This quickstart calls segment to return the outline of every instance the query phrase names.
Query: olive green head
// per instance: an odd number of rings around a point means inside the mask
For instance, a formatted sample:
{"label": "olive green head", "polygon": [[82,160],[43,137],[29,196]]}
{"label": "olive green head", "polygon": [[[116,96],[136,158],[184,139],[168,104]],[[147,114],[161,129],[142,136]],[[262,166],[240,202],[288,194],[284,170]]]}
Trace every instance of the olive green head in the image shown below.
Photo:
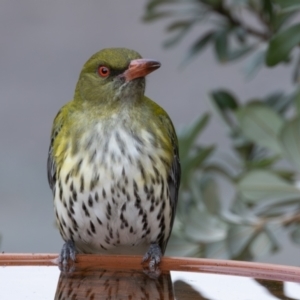
{"label": "olive green head", "polygon": [[145,76],[160,67],[160,63],[156,61],[148,59],[142,59],[141,55],[135,51],[124,48],[107,48],[95,53],[85,64],[80,74],[76,88],[74,100],[85,101],[89,101],[97,104],[114,102],[119,100],[122,101],[136,101],[144,95],[145,85]]}

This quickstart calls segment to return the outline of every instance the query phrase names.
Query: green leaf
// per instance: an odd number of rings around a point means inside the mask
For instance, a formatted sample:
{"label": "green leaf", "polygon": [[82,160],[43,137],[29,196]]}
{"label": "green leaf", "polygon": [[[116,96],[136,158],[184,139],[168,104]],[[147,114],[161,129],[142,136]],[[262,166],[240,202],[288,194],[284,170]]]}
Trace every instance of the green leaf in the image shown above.
{"label": "green leaf", "polygon": [[203,17],[198,16],[196,19],[194,18],[190,20],[182,20],[171,23],[167,28],[167,32],[176,31],[178,32],[172,37],[163,42],[163,46],[167,48],[173,46],[181,40],[193,26],[196,22],[201,20]]}
{"label": "green leaf", "polygon": [[264,100],[265,105],[266,104],[277,111],[276,106],[281,102],[283,97],[284,97],[284,93],[281,91],[275,91],[277,92],[272,92],[272,93],[267,95]]}
{"label": "green leaf", "polygon": [[236,38],[239,43],[244,45],[247,39],[247,34],[246,30],[242,27],[237,27],[233,29],[233,32]]}
{"label": "green leaf", "polygon": [[210,118],[210,114],[205,114],[201,117],[200,117],[186,127],[178,133],[180,156],[184,160],[188,155],[192,147],[200,133],[201,133],[208,123]]}
{"label": "green leaf", "polygon": [[206,258],[223,259],[231,259],[231,258],[228,251],[227,246],[226,240],[222,240],[215,242],[206,244],[204,249],[205,255]]}
{"label": "green leaf", "polygon": [[191,20],[179,20],[181,21],[177,21],[170,24],[166,29],[168,32],[172,32],[172,31],[180,29],[184,29],[190,26],[192,22]]}
{"label": "green leaf", "polygon": [[180,2],[180,0],[150,0],[152,1],[148,1],[146,8],[146,11],[152,11],[156,9],[157,9],[158,6],[161,6],[167,4],[175,4]]}
{"label": "green leaf", "polygon": [[154,21],[162,18],[168,17],[172,15],[173,15],[173,13],[169,11],[164,11],[162,12],[154,12],[148,13],[143,17],[143,21],[146,22]]}
{"label": "green leaf", "polygon": [[193,257],[198,256],[199,250],[199,245],[196,244],[188,241],[183,237],[185,236],[179,236],[178,234],[174,234],[172,233],[171,237],[170,237],[166,251],[166,255],[169,256],[189,257]]}
{"label": "green leaf", "polygon": [[284,95],[284,93],[280,91],[279,91],[269,94],[266,98],[265,96],[264,103],[267,104],[269,106],[278,113],[280,114],[284,114],[291,106],[294,102],[295,96],[294,94],[288,95]]}
{"label": "green leaf", "polygon": [[223,176],[229,180],[230,181],[234,181],[235,173],[234,175],[234,170],[231,169],[219,163],[215,162],[214,163],[210,162],[209,163],[204,165],[203,168],[203,172],[209,173],[207,172],[212,172],[219,175]]}
{"label": "green leaf", "polygon": [[271,1],[269,0],[263,0],[263,9],[269,16],[271,18],[273,14],[273,6]]}
{"label": "green leaf", "polygon": [[[275,204],[267,205],[256,205],[254,209],[253,208],[254,213],[261,216],[263,218],[272,218],[281,217],[285,215],[291,215],[294,211],[298,209],[299,205],[299,201],[295,201],[294,203],[283,202],[280,204],[273,205]],[[282,226],[277,223],[276,223],[278,227]],[[260,204],[266,204],[264,203],[266,202],[262,203]]]}
{"label": "green leaf", "polygon": [[299,5],[299,0],[272,0],[276,3],[279,4],[281,8],[287,8],[292,6]]}
{"label": "green leaf", "polygon": [[300,190],[293,186],[288,183],[279,177],[268,171],[255,170],[249,172],[238,182],[237,187],[238,190],[242,195],[245,201],[254,203],[254,202],[270,200],[274,203],[278,200],[287,201],[291,199],[300,199]]}
{"label": "green leaf", "polygon": [[223,30],[214,34],[215,44],[215,53],[218,60],[222,63],[226,62],[228,59],[228,30]]}
{"label": "green leaf", "polygon": [[233,127],[234,125],[232,132],[230,133],[230,137],[232,140],[232,145],[238,157],[239,158],[243,160],[247,160],[251,157],[253,157],[253,153],[255,146],[252,142],[247,139],[243,133],[239,128],[236,127],[239,125],[234,124]]}
{"label": "green leaf", "polygon": [[223,89],[219,89],[219,90],[212,91],[209,95],[220,116],[228,127],[229,127],[230,131],[234,131],[236,128],[236,123],[234,115],[233,116],[232,111],[235,111],[239,106],[239,104],[237,100],[233,94],[228,91]]}
{"label": "green leaf", "polygon": [[254,53],[250,58],[243,69],[244,72],[248,78],[253,77],[264,64],[265,62],[266,49],[263,48]]}
{"label": "green leaf", "polygon": [[299,10],[300,9],[300,5],[299,0],[272,0],[276,3],[279,4],[282,9],[281,13],[290,12],[295,12]]}
{"label": "green leaf", "polygon": [[291,12],[292,13],[298,13],[300,9],[300,4],[296,4],[296,5],[291,6],[284,9],[283,8],[283,12],[287,13]]}
{"label": "green leaf", "polygon": [[248,6],[251,10],[256,12],[257,13],[261,12],[262,6],[262,1],[260,0],[249,0],[247,2],[248,5],[247,8]]}
{"label": "green leaf", "polygon": [[297,89],[293,95],[293,98],[295,105],[296,106],[298,115],[300,115],[300,89]]}
{"label": "green leaf", "polygon": [[300,224],[298,224],[295,226],[294,227],[291,233],[291,239],[292,239],[294,243],[300,244]]}
{"label": "green leaf", "polygon": [[207,45],[212,41],[215,33],[214,31],[208,31],[199,38],[190,48],[188,52],[187,57],[183,60],[183,64],[187,63],[188,61],[203,50],[204,50]]}
{"label": "green leaf", "polygon": [[247,2],[250,0],[232,0],[233,4],[233,6],[234,8],[236,4],[238,6],[239,5],[243,6],[249,3]]}
{"label": "green leaf", "polygon": [[189,30],[191,27],[191,25],[183,28],[176,34],[172,37],[163,42],[163,47],[168,48],[173,46],[179,42],[185,35]]}
{"label": "green leaf", "polygon": [[253,45],[247,45],[235,50],[228,50],[227,57],[227,61],[234,61],[248,54],[253,50],[255,49],[255,46]]}
{"label": "green leaf", "polygon": [[280,158],[281,157],[277,155],[275,156],[268,157],[261,159],[256,159],[251,161],[247,161],[245,162],[247,169],[261,169],[270,167],[277,162]]}
{"label": "green leaf", "polygon": [[215,214],[215,215],[219,213],[221,208],[220,203],[218,187],[216,180],[211,176],[204,176],[201,183],[202,185],[202,195],[203,201],[205,204],[206,208],[211,214]]}
{"label": "green leaf", "polygon": [[209,4],[213,6],[217,6],[221,4],[220,3],[224,0],[202,0],[203,3]]}
{"label": "green leaf", "polygon": [[[211,147],[202,148],[198,149],[197,153],[191,154],[188,157],[182,158],[181,162],[182,180],[182,186],[186,186],[192,175],[191,171],[197,168],[211,155],[215,148],[214,146],[209,146]],[[179,157],[183,157],[181,153]]]}
{"label": "green leaf", "polygon": [[231,206],[229,211],[224,215],[224,212],[222,212],[222,217],[223,215],[227,218],[229,217],[233,220],[228,219],[228,222],[235,224],[251,225],[258,222],[258,217],[254,214],[252,210],[250,210],[247,201],[246,201],[241,193],[237,192],[234,201]]}
{"label": "green leaf", "polygon": [[293,183],[295,180],[295,172],[291,170],[284,169],[280,169],[276,168],[277,169],[273,169],[274,174],[277,175],[281,178],[287,181],[288,182]]}
{"label": "green leaf", "polygon": [[292,18],[296,17],[298,12],[299,11],[294,10],[290,12],[281,11],[281,12],[276,14],[271,20],[271,23],[274,29],[274,32],[278,32],[283,26],[289,22],[291,22]]}
{"label": "green leaf", "polygon": [[232,225],[229,230],[228,233],[228,239],[227,237],[228,242],[228,246],[231,257],[235,257],[240,255],[245,249],[249,244],[252,239],[253,235],[255,234],[255,230],[253,226],[239,225]]}
{"label": "green leaf", "polygon": [[281,148],[278,140],[278,136],[283,124],[282,118],[270,108],[262,104],[251,104],[244,107],[237,111],[237,118],[239,122],[241,129],[243,133],[249,140],[254,142],[261,146],[269,149],[275,153],[273,154],[281,154]]}
{"label": "green leaf", "polygon": [[233,94],[228,91],[223,89],[218,89],[220,90],[215,90],[210,93],[211,98],[215,104],[221,111],[228,110],[232,110],[232,111],[236,110],[239,106],[237,99],[233,96]]}
{"label": "green leaf", "polygon": [[300,24],[296,24],[280,32],[273,37],[270,42],[269,45],[266,56],[266,64],[271,67],[276,65],[281,62],[286,60],[294,47],[300,43]]}
{"label": "green leaf", "polygon": [[[221,212],[221,216],[223,220],[232,225],[242,225],[249,224],[249,220],[245,220],[245,218],[244,217],[233,212],[229,210],[225,210]],[[239,203],[242,203],[240,200]],[[244,205],[246,204],[244,203],[243,203]],[[248,208],[247,209],[249,212]]]}
{"label": "green leaf", "polygon": [[185,228],[184,232],[186,237],[193,241],[197,242],[206,243],[215,242],[221,240],[223,240],[226,236],[227,229],[226,224],[219,219],[210,214],[205,210],[200,210],[196,208],[191,209],[189,216],[186,221]]}
{"label": "green leaf", "polygon": [[293,74],[292,79],[293,77],[293,82],[297,84],[299,81],[300,83],[300,56],[298,53],[298,58],[294,68]]}
{"label": "green leaf", "polygon": [[250,251],[253,256],[256,257],[264,256],[268,254],[273,253],[278,250],[278,247],[277,242],[275,238],[271,232],[267,230],[263,230],[265,231],[260,232],[251,243],[250,246]]}
{"label": "green leaf", "polygon": [[286,122],[286,123],[281,132],[280,137],[281,144],[284,151],[283,153],[298,170],[300,170],[300,118],[298,115],[298,117],[292,120]]}

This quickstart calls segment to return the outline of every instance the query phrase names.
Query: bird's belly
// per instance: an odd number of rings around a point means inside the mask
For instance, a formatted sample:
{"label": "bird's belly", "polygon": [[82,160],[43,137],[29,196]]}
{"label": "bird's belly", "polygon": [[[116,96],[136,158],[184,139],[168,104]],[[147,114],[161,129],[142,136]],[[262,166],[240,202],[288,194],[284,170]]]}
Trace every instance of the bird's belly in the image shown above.
{"label": "bird's belly", "polygon": [[109,141],[91,148],[88,155],[67,155],[60,171],[56,185],[54,203],[57,221],[61,234],[65,240],[73,240],[78,251],[86,253],[107,253],[132,254],[145,253],[145,247],[152,242],[163,241],[168,238],[170,230],[171,214],[169,191],[167,184],[167,172],[163,157],[164,153],[162,149],[153,150],[153,146],[142,143],[137,143],[134,139],[122,138],[114,134]]}

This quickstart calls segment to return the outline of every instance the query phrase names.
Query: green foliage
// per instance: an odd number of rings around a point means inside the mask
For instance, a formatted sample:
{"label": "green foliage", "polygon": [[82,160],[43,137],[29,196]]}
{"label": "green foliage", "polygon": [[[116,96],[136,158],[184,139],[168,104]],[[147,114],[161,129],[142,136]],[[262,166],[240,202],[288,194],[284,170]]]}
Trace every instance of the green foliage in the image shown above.
{"label": "green foliage", "polygon": [[[217,60],[221,63],[228,63],[243,58],[249,57],[250,59],[246,67],[250,75],[265,63],[269,67],[278,65],[280,63],[286,63],[291,59],[291,55],[295,51],[299,52],[298,46],[300,42],[300,24],[294,21],[300,10],[300,5],[298,0],[233,0],[229,1],[221,0],[149,0],[145,12],[143,20],[147,22],[155,21],[164,18],[169,18],[170,22],[166,29],[168,33],[172,36],[164,42],[164,46],[169,47],[173,46],[180,42],[188,33],[198,25],[205,25],[205,30],[191,46],[187,52],[187,56],[184,62],[191,60],[201,53],[206,47],[212,46],[214,50]],[[247,20],[242,18],[243,12],[259,20],[259,26],[252,27]],[[298,73],[300,63],[294,66],[296,69],[294,73]],[[263,47],[267,43],[267,48]]]}
{"label": "green foliage", "polygon": [[[270,40],[268,50],[266,54],[266,64],[271,67],[276,65],[281,62],[288,60],[289,56],[291,52],[295,47],[299,45],[300,41],[300,23],[290,27],[278,33]],[[299,8],[300,10],[300,5]]]}
{"label": "green foliage", "polygon": [[[300,175],[300,91],[299,87],[300,73],[300,25],[299,21],[300,9],[300,0],[148,0],[143,21],[149,22],[167,18],[171,21],[167,27],[168,38],[163,46],[170,47],[182,41],[189,32],[199,25],[200,34],[187,51],[187,55],[183,63],[187,63],[207,48],[213,50],[219,63],[230,63],[238,59],[245,59],[244,73],[249,77],[254,76],[262,66],[273,67],[279,64],[288,64],[294,67],[292,77],[294,85],[294,92],[272,91],[268,96],[241,101],[230,91],[221,88],[210,92],[209,97],[228,131],[232,146],[232,152],[224,159],[213,145],[203,146],[199,141],[200,135],[209,123],[209,115],[204,115],[178,133],[182,168],[182,183],[179,202],[173,231],[167,251],[170,255],[201,256],[218,258],[251,260],[262,255],[267,255],[280,249],[281,243],[277,232],[285,232],[295,244],[300,244],[300,191],[298,179]],[[220,181],[226,182],[234,194],[233,199],[225,199],[220,190]],[[259,22],[258,26],[253,27],[245,15],[253,17]]]}

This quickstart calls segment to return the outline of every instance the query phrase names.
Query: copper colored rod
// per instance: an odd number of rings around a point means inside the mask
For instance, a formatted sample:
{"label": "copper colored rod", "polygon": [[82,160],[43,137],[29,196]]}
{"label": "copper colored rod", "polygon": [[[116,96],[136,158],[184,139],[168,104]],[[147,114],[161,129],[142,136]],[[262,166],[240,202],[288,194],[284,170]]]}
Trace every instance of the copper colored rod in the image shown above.
{"label": "copper colored rod", "polygon": [[[239,261],[210,259],[192,258],[164,257],[160,265],[161,272],[175,271],[204,272],[244,276],[284,281],[289,281],[300,282],[300,267],[279,265]],[[141,256],[109,255],[77,255],[76,267],[97,267],[111,269],[121,269],[142,270]],[[2,253],[0,256],[0,266],[23,266],[27,265],[34,266],[42,265],[46,266],[57,265],[57,260],[58,254],[18,254]]]}

